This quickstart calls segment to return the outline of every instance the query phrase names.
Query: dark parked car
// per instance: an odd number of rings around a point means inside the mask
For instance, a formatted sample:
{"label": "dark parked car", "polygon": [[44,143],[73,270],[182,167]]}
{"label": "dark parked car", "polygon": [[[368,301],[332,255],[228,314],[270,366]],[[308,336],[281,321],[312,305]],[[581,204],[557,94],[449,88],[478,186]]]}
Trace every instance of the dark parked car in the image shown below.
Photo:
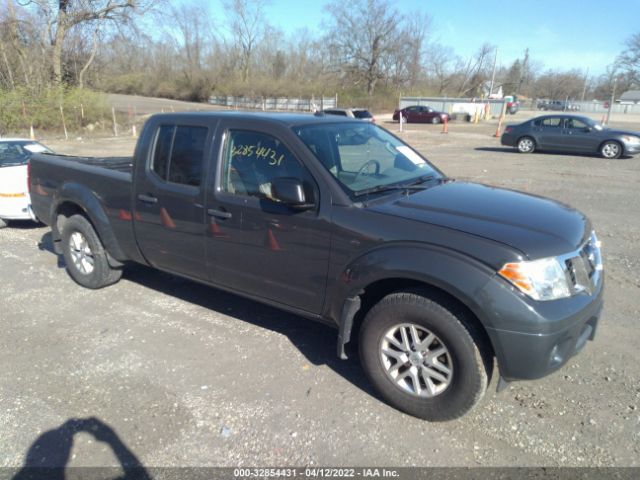
{"label": "dark parked car", "polygon": [[[481,399],[490,381],[495,358],[502,387],[508,380],[540,378],[558,369],[594,338],[602,304],[604,282],[599,244],[589,220],[575,209],[536,196],[448,178],[414,149],[376,124],[327,115],[209,112],[155,115],[146,122],[132,158],[93,159],[51,155],[34,155],[31,165],[31,187],[34,212],[51,227],[54,250],[63,255],[69,275],[80,285],[96,289],[118,282],[128,263],[141,263],[265,303],[337,328],[337,354],[345,360],[357,341],[362,367],[382,398],[395,407],[427,420],[449,420],[465,414]],[[231,334],[227,340],[247,348],[241,337]],[[215,371],[219,361],[214,357],[207,360]]]}
{"label": "dark parked car", "polygon": [[437,124],[445,121],[445,120],[449,121],[451,117],[446,113],[437,111],[430,107],[426,106],[410,106],[399,110],[397,108],[392,117],[394,121],[399,121],[401,114],[404,123],[430,123]]}
{"label": "dark parked car", "polygon": [[539,101],[537,105],[538,109],[542,110],[559,111],[579,111],[580,109],[579,105],[566,101],[553,100],[555,101]]}
{"label": "dark parked car", "polygon": [[515,147],[522,153],[530,153],[536,150],[543,150],[598,154],[608,159],[614,159],[624,155],[632,155],[640,152],[640,132],[622,131],[605,128],[600,124],[587,117],[568,115],[549,115],[534,118],[516,125],[507,125],[501,138],[502,145]]}

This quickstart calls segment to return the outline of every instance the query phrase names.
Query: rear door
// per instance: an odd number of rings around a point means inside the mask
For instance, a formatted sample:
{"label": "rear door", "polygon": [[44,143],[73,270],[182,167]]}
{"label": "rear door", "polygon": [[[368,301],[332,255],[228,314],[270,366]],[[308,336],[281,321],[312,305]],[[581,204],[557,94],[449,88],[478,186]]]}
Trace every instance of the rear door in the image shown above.
{"label": "rear door", "polygon": [[204,232],[206,227],[206,218],[204,206],[205,162],[210,148],[213,129],[205,123],[189,122],[168,122],[157,126],[147,159],[138,159],[134,201],[136,235],[140,249],[147,261],[154,267],[198,279],[207,279],[207,275]]}
{"label": "rear door", "polygon": [[246,124],[229,122],[218,150],[220,155],[216,181],[210,187],[207,204],[209,223],[207,238],[207,253],[213,282],[243,292],[314,313],[320,313],[323,305],[330,250],[330,231],[328,223],[319,217],[319,207],[306,211],[295,211],[272,199],[270,186],[273,179],[279,177],[296,178],[303,182],[307,198],[320,206],[319,189],[312,175],[294,152],[294,148],[282,141],[278,134],[267,127],[248,128]]}
{"label": "rear door", "polygon": [[537,142],[542,149],[561,149],[564,141],[563,134],[564,118],[561,116],[550,116],[542,119],[541,120],[538,127]]}

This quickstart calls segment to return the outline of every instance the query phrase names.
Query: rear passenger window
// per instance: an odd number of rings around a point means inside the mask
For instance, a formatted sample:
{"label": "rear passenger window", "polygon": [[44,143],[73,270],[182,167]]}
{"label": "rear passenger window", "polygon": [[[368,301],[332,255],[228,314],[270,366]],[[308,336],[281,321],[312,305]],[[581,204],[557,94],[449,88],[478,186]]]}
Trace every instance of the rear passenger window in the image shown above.
{"label": "rear passenger window", "polygon": [[163,180],[174,183],[199,187],[201,183],[204,152],[204,148],[208,131],[207,127],[183,126],[161,126],[158,131],[154,152],[154,156],[151,169]]}
{"label": "rear passenger window", "polygon": [[550,128],[559,128],[561,124],[562,119],[557,117],[553,117],[555,118],[548,118],[543,120],[542,123],[543,127]]}

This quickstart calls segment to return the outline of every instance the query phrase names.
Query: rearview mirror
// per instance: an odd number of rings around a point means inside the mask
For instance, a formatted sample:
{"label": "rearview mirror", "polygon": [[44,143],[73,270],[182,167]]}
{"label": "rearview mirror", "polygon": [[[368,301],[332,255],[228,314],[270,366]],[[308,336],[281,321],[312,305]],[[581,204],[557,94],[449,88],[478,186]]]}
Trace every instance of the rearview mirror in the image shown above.
{"label": "rearview mirror", "polygon": [[315,204],[307,201],[302,183],[300,180],[293,178],[282,177],[273,179],[271,186],[271,193],[274,199],[287,205],[291,208],[297,210],[308,210],[314,208]]}

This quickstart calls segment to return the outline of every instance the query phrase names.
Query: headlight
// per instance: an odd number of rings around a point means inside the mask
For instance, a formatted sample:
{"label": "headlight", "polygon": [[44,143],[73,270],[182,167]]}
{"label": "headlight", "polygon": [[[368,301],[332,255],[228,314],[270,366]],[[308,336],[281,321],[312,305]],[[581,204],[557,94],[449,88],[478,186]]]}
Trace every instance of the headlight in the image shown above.
{"label": "headlight", "polygon": [[624,142],[632,144],[635,144],[640,143],[640,137],[632,136],[623,136],[622,138]]}
{"label": "headlight", "polygon": [[507,263],[498,273],[521,291],[535,300],[545,301],[563,298],[571,296],[570,288],[563,268],[558,259],[554,257],[531,261],[527,261]]}

